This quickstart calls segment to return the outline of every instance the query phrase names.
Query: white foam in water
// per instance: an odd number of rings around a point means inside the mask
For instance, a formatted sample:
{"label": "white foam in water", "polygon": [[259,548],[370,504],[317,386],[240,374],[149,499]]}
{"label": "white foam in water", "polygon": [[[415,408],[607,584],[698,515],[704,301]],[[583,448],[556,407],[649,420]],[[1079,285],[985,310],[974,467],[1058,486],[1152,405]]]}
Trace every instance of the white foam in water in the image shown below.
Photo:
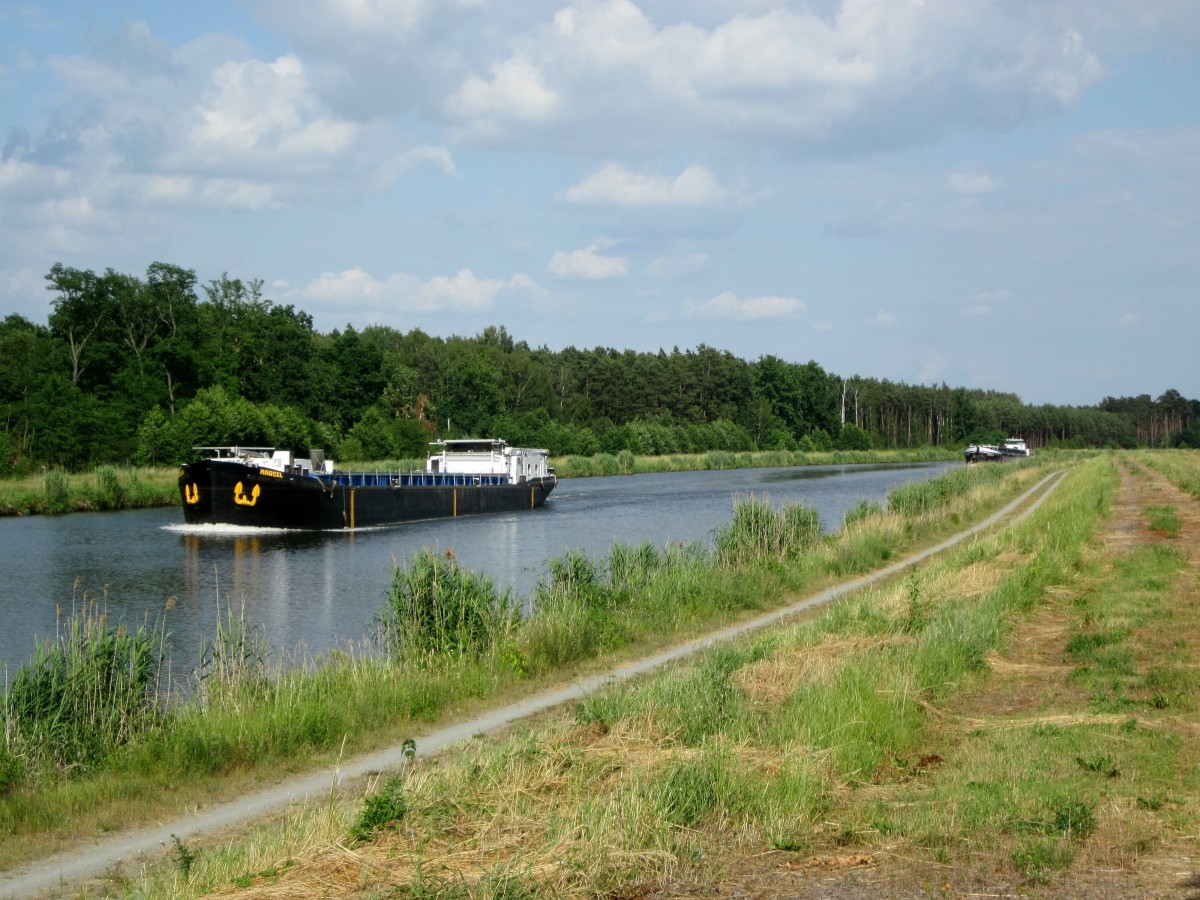
{"label": "white foam in water", "polygon": [[163,530],[182,534],[216,536],[242,536],[258,534],[268,534],[283,533],[300,530],[286,528],[246,526],[227,524],[199,524],[193,525],[177,523],[162,526]]}

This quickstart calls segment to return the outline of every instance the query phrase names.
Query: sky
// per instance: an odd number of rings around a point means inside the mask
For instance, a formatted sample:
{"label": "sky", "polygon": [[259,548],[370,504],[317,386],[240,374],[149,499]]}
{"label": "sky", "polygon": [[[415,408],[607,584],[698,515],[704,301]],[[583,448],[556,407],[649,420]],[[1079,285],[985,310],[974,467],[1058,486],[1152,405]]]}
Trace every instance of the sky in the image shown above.
{"label": "sky", "polygon": [[267,298],[308,312],[321,332],[377,324],[447,337],[499,325],[530,346],[667,350],[708,345],[752,361],[768,354],[840,375],[1011,392],[1030,404],[1093,406],[1107,396],[1200,395],[1200,16],[1195,0],[456,0],[0,1],[0,311],[45,324],[54,298],[44,279],[52,265],[141,275],[156,260],[195,270],[201,284],[223,276],[262,280]]}

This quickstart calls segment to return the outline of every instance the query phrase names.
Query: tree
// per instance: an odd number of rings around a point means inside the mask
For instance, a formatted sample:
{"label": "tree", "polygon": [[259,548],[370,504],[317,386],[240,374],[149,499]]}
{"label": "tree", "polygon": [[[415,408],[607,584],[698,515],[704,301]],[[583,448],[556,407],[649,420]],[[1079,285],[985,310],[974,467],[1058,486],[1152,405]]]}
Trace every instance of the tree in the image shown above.
{"label": "tree", "polygon": [[57,262],[46,277],[49,289],[58,291],[59,296],[53,300],[49,323],[52,333],[67,345],[70,363],[70,380],[73,385],[78,385],[82,376],[93,360],[92,345],[95,337],[111,314],[112,310],[98,284],[97,276],[93,272],[67,268]]}
{"label": "tree", "polygon": [[447,428],[468,436],[481,436],[486,432],[492,416],[500,412],[500,373],[493,367],[481,359],[467,355],[449,367],[443,374],[439,389],[439,418],[444,417],[447,422]]}

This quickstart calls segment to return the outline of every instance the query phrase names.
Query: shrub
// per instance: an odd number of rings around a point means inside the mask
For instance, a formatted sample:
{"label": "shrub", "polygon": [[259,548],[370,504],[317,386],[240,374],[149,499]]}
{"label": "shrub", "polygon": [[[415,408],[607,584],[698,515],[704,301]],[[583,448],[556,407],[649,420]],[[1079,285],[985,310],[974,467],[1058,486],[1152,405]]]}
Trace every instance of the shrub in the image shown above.
{"label": "shrub", "polygon": [[129,496],[128,490],[122,482],[116,469],[112,465],[101,466],[97,471],[97,478],[99,485],[102,505],[109,509],[121,509],[125,507]]}

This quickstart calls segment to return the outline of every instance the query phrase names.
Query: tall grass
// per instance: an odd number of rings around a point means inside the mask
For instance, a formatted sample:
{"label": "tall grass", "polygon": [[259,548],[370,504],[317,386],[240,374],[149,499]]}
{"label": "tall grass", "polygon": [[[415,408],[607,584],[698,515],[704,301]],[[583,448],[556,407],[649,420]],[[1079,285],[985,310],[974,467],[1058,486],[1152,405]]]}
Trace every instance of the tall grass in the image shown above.
{"label": "tall grass", "polygon": [[772,508],[766,498],[750,496],[735,498],[732,522],[717,532],[714,540],[716,560],[725,567],[740,567],[768,560],[782,561],[813,548],[820,536],[820,524],[817,509],[802,503],[791,504],[779,509]]}
{"label": "tall grass", "polygon": [[563,456],[554,458],[554,466],[559,477],[590,477],[614,474],[634,474],[740,468],[928,462],[961,460],[961,450],[954,448],[925,447],[912,449],[810,452],[781,450],[736,452],[715,450],[695,454],[637,455],[624,449],[614,457],[608,454],[592,456]]}
{"label": "tall grass", "polygon": [[520,611],[509,590],[498,592],[491,578],[460,567],[450,552],[439,554],[426,550],[419,553],[404,567],[395,567],[385,609],[379,621],[379,636],[388,652],[409,661],[419,661],[447,657],[478,658],[496,649],[513,629]]}
{"label": "tall grass", "polygon": [[949,471],[939,478],[912,482],[895,489],[888,494],[888,509],[909,520],[943,508],[958,495],[965,495],[979,487],[999,484],[1012,474],[1009,469],[1015,466],[1030,466],[1036,463],[1024,463],[966,466]]}
{"label": "tall grass", "polygon": [[53,768],[62,773],[94,768],[114,750],[152,728],[159,716],[166,634],[141,624],[131,632],[124,625],[110,626],[101,603],[85,594],[81,609],[71,613],[61,625],[54,640],[38,644],[33,660],[18,670],[4,699],[5,744],[10,757],[21,760],[29,772]]}
{"label": "tall grass", "polygon": [[0,480],[0,516],[39,514],[59,514],[71,512],[143,508],[179,505],[176,468],[139,468],[105,465],[87,473],[67,473],[59,469],[50,469],[42,474],[14,480]]}

